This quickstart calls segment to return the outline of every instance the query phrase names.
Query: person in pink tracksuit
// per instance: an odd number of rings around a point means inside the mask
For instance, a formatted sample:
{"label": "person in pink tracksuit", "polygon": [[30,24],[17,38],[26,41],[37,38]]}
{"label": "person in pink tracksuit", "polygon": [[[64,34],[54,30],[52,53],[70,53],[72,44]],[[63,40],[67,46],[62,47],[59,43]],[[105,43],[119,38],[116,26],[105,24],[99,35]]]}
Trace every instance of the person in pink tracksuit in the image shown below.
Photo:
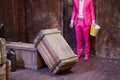
{"label": "person in pink tracksuit", "polygon": [[[88,60],[90,55],[90,42],[89,38],[90,28],[91,25],[95,25],[95,15],[94,8],[94,4],[93,0],[74,0],[72,14],[70,26],[72,29],[74,25],[75,27],[76,34],[77,48],[77,57],[80,58],[82,54],[82,49],[83,51],[82,46],[82,37],[83,39],[84,37],[85,49],[85,55],[84,60]],[[83,34],[83,37],[82,36]]]}

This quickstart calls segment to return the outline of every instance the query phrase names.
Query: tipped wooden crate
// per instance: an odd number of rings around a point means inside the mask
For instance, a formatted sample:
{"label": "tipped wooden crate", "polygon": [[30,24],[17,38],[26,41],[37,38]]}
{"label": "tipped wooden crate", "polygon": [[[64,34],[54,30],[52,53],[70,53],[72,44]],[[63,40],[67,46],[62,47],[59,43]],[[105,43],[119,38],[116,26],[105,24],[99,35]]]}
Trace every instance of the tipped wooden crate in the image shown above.
{"label": "tipped wooden crate", "polygon": [[61,32],[57,29],[48,29],[46,30],[41,30],[36,37],[34,41],[34,43],[37,48],[37,49],[47,65],[48,65],[49,68],[52,73],[55,74],[62,71],[71,69],[75,64],[77,61],[77,55],[75,54],[74,53],[70,47],[61,34]]}
{"label": "tipped wooden crate", "polygon": [[5,63],[6,61],[6,40],[2,38],[0,38],[0,65]]}
{"label": "tipped wooden crate", "polygon": [[0,66],[0,80],[6,80],[6,64],[2,64],[4,65]]}
{"label": "tipped wooden crate", "polygon": [[10,42],[6,44],[7,46],[7,50],[13,49],[11,50],[15,51],[17,61],[16,59],[16,65],[19,67],[23,67],[36,70],[39,68],[41,68],[43,66],[43,62],[41,57],[39,53],[38,55],[38,52],[36,48],[35,49],[34,44],[25,43],[17,42]]}

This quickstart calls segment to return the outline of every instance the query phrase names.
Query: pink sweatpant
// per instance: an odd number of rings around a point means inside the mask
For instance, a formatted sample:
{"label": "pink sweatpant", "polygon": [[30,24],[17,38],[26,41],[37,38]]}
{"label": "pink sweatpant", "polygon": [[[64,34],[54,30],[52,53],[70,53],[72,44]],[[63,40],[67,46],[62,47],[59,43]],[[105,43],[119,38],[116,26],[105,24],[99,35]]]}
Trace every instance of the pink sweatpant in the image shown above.
{"label": "pink sweatpant", "polygon": [[[90,41],[89,41],[89,32],[90,32],[90,26],[89,25],[85,25],[84,20],[82,19],[78,19],[75,27],[75,30],[76,30],[76,41],[77,41],[77,54],[78,54],[78,56],[81,56],[82,55],[82,38],[84,38],[84,42],[85,44],[84,44],[84,47],[85,47],[85,56],[88,56],[89,57],[90,54]],[[82,37],[83,36],[83,37]]]}

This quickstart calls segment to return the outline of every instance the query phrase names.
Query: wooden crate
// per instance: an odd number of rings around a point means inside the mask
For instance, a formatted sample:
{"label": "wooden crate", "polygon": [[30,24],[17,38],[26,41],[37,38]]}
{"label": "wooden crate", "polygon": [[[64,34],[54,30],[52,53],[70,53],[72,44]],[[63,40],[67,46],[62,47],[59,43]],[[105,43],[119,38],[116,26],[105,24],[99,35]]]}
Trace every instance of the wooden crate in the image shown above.
{"label": "wooden crate", "polygon": [[77,61],[77,55],[75,54],[74,53],[70,47],[61,34],[61,32],[57,29],[49,29],[45,30],[41,30],[36,37],[34,41],[34,43],[38,50],[45,62],[48,66],[50,70],[53,74],[55,74],[62,71],[67,70],[73,67]]}
{"label": "wooden crate", "polygon": [[1,66],[0,67],[0,80],[6,80],[6,64],[5,63]]}
{"label": "wooden crate", "polygon": [[6,64],[6,80],[11,80],[11,61],[7,59]]}
{"label": "wooden crate", "polygon": [[11,50],[15,51],[16,55],[16,60],[17,58],[16,62],[18,63],[16,63],[18,67],[23,67],[32,69],[36,70],[41,67],[43,66],[43,62],[41,56],[40,58],[40,54],[38,54],[37,50],[34,46],[34,44],[23,43],[19,42],[10,42],[6,44],[7,46],[7,50],[13,49]]}
{"label": "wooden crate", "polygon": [[5,63],[6,61],[6,40],[2,38],[0,38],[0,65]]}

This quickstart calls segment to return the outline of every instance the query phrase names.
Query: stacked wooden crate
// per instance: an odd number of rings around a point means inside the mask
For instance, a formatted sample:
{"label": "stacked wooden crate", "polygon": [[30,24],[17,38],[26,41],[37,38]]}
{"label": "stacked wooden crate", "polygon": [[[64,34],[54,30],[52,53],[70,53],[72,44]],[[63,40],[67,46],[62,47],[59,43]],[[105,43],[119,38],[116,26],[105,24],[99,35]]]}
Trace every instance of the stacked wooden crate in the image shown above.
{"label": "stacked wooden crate", "polygon": [[6,64],[2,64],[4,65],[0,66],[0,80],[6,80]]}
{"label": "stacked wooden crate", "polygon": [[17,42],[9,42],[5,45],[7,45],[7,50],[13,50],[16,55],[16,63],[17,67],[22,67],[36,70],[41,67],[43,66],[43,62],[41,57],[40,54],[38,54],[37,50],[34,46],[34,44],[27,43]]}
{"label": "stacked wooden crate", "polygon": [[74,53],[70,47],[61,34],[61,32],[57,29],[48,29],[46,30],[41,30],[36,37],[34,41],[35,47],[37,47],[38,50],[40,54],[44,60],[45,62],[48,66],[50,70],[53,74],[56,74],[62,71],[71,69],[75,64],[77,61],[77,55],[75,54]]}
{"label": "stacked wooden crate", "polygon": [[7,60],[6,63],[2,64],[0,67],[0,80],[11,80],[11,61],[9,60]]}
{"label": "stacked wooden crate", "polygon": [[11,61],[9,60],[7,60],[6,55],[6,43],[5,39],[1,38],[0,39],[0,80],[11,80],[10,76],[11,77],[10,75],[11,71]]}

